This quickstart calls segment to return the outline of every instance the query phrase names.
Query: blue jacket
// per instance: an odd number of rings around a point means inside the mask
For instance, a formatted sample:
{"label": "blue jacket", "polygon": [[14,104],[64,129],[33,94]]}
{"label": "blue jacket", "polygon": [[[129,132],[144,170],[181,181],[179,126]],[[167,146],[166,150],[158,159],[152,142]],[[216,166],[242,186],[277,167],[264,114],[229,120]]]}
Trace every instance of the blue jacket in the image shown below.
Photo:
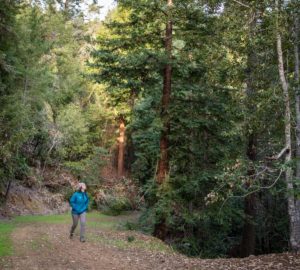
{"label": "blue jacket", "polygon": [[89,202],[89,197],[88,197],[86,192],[84,192],[78,191],[74,193],[70,199],[70,204],[72,208],[72,214],[76,214],[79,215],[86,211],[87,211]]}

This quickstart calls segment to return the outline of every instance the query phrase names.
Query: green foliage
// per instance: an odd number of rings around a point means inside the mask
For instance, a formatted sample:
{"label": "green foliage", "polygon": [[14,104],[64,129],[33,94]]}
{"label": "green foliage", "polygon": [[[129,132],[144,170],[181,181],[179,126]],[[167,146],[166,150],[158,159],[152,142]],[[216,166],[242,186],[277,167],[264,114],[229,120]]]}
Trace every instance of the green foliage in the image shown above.
{"label": "green foliage", "polygon": [[0,92],[2,96],[8,92],[10,92],[10,87],[15,74],[14,57],[15,50],[12,48],[15,46],[12,46],[15,42],[14,28],[15,24],[15,15],[17,11],[17,1],[2,0],[0,10],[1,17],[0,34]]}
{"label": "green foliage", "polygon": [[99,206],[98,207],[100,211],[107,215],[117,216],[121,214],[125,211],[131,210],[131,205],[129,200],[125,197],[119,197],[109,196],[106,200],[104,204],[102,204]]}
{"label": "green foliage", "polygon": [[73,195],[74,191],[71,187],[68,187],[62,190],[61,189],[61,193],[64,195],[64,199],[69,202],[72,195]]}
{"label": "green foliage", "polygon": [[[107,109],[108,105],[104,106],[104,100],[107,100],[101,88],[92,83],[82,75],[87,74],[85,62],[88,56],[87,50],[88,44],[87,33],[93,25],[87,24],[75,11],[78,1],[71,2],[67,10],[57,10],[57,6],[48,3],[44,6],[38,2],[29,4],[10,1],[9,7],[5,0],[5,5],[0,7],[6,15],[1,34],[0,56],[1,78],[0,86],[1,90],[0,105],[0,163],[3,174],[1,189],[4,190],[7,182],[11,179],[25,179],[29,167],[38,163],[44,167],[50,164],[54,166],[64,163],[71,164],[91,183],[99,183],[99,171],[103,157],[94,146],[101,142],[102,147],[111,147],[111,141],[106,138],[102,123],[112,124],[114,114]],[[2,43],[2,31],[5,36]]]}
{"label": "green foliage", "polygon": [[128,242],[130,243],[134,241],[135,239],[135,237],[133,236],[128,236],[127,239]]}
{"label": "green foliage", "polygon": [[[273,30],[274,24],[268,2],[250,1],[251,9],[246,9],[237,3],[216,1],[209,1],[205,4],[192,1],[175,1],[171,10],[166,8],[166,1],[143,1],[138,3],[124,0],[106,21],[99,32],[91,66],[94,70],[96,80],[107,84],[106,92],[120,105],[128,102],[132,90],[136,99],[129,120],[128,130],[134,152],[134,159],[131,167],[134,177],[140,182],[146,203],[146,209],[140,225],[147,231],[152,233],[156,225],[164,221],[167,228],[167,234],[178,249],[192,256],[200,255],[208,257],[225,256],[240,243],[244,224],[249,220],[244,213],[244,199],[248,192],[256,192],[263,213],[257,214],[254,221],[256,228],[264,228],[257,236],[262,252],[261,237],[269,234],[276,235],[277,229],[271,229],[269,225],[263,224],[263,218],[269,210],[268,203],[283,199],[281,178],[273,188],[267,189],[263,187],[270,184],[280,169],[285,169],[275,164],[265,164],[265,158],[281,150],[283,134],[283,113],[282,98],[276,83],[278,79]],[[162,129],[161,106],[161,95],[163,79],[163,69],[168,60],[164,52],[163,36],[167,17],[173,21],[172,76],[172,93],[167,115],[170,126],[168,133],[170,170],[163,185],[159,187],[154,182],[159,154],[159,140]],[[257,162],[250,161],[247,150],[248,139],[254,133],[257,137]],[[260,173],[250,187],[247,186],[250,168],[258,172],[269,166],[272,166],[271,173]],[[258,16],[254,31],[250,29],[251,23],[245,25],[245,20],[253,20],[252,11]],[[250,72],[252,77],[252,95],[244,89],[249,83]],[[287,214],[282,217],[282,231],[286,232]],[[248,57],[254,50],[255,60],[249,65]],[[277,214],[273,213],[271,220],[278,222]],[[266,12],[262,17],[260,12],[263,8]]]}
{"label": "green foliage", "polygon": [[102,167],[108,162],[106,161],[109,156],[107,150],[99,147],[98,148],[94,148],[92,153],[86,158],[79,161],[69,161],[65,162],[65,165],[73,174],[78,176],[79,178],[85,180],[83,181],[87,183],[87,185],[96,185],[101,183],[101,175],[100,175]]}
{"label": "green foliage", "polygon": [[161,126],[155,106],[157,108],[157,101],[150,97],[141,99],[135,106],[133,113],[132,122],[129,126],[128,129],[131,134],[132,138],[132,142],[135,147],[135,160],[132,166],[133,174],[140,182],[144,182],[152,177],[155,173],[154,169],[156,165],[157,159],[159,152],[159,139]]}
{"label": "green foliage", "polygon": [[57,124],[59,132],[60,132],[58,140],[61,139],[61,147],[57,147],[57,152],[61,155],[62,159],[71,160],[77,160],[86,155],[89,147],[88,142],[88,129],[85,120],[82,115],[80,107],[73,104],[71,104],[61,111],[60,112],[57,118]]}
{"label": "green foliage", "polygon": [[100,147],[94,149],[94,151],[85,162],[85,171],[81,173],[81,178],[86,180],[85,181],[89,184],[97,183],[101,180],[101,176],[100,173],[102,168],[107,164],[107,160],[110,156],[107,150]]}
{"label": "green foliage", "polygon": [[134,230],[138,230],[139,228],[139,224],[135,222],[126,221],[125,224],[122,224],[122,228],[124,228],[126,230],[130,230],[130,231]]}

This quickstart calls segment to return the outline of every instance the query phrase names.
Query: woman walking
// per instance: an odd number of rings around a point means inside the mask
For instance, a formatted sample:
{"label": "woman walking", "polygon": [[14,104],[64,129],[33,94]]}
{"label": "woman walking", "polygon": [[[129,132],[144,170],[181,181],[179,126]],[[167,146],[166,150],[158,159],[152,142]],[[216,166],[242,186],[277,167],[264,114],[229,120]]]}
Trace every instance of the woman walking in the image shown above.
{"label": "woman walking", "polygon": [[89,198],[86,192],[86,187],[85,183],[79,183],[78,186],[77,190],[72,196],[70,200],[70,204],[72,208],[72,217],[73,223],[70,232],[70,238],[72,239],[73,235],[78,223],[78,220],[80,220],[80,240],[81,242],[85,242],[85,232],[86,216],[86,212],[88,208],[89,200]]}

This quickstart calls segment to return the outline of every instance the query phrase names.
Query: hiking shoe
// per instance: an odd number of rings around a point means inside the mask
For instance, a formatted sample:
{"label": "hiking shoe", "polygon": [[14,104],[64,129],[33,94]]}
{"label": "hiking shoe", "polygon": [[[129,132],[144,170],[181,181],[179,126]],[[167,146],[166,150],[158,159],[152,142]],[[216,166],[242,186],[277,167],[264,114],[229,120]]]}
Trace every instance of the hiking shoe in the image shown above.
{"label": "hiking shoe", "polygon": [[69,236],[70,239],[73,239],[73,234],[72,232]]}
{"label": "hiking shoe", "polygon": [[83,237],[81,237],[80,240],[80,242],[86,242],[85,238]]}

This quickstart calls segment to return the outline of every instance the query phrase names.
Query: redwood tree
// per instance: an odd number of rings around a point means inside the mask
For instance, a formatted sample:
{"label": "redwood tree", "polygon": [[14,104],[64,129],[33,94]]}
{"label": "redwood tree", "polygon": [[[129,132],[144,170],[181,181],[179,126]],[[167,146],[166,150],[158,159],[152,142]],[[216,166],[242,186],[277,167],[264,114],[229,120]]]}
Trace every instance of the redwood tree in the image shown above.
{"label": "redwood tree", "polygon": [[[247,189],[252,187],[255,176],[255,169],[254,164],[257,160],[257,133],[253,119],[255,116],[256,105],[254,96],[255,98],[256,91],[254,81],[255,83],[255,76],[254,78],[256,58],[255,51],[253,48],[254,44],[256,23],[257,21],[257,16],[256,12],[250,12],[250,19],[248,39],[249,39],[248,44],[246,78],[247,114],[248,123],[246,123],[247,144],[246,151],[246,155],[249,161],[249,164],[247,172],[247,184],[246,182]],[[256,214],[255,208],[256,200],[256,193],[252,193],[245,197],[244,204],[245,223],[243,228],[240,255],[242,257],[246,257],[255,253],[255,226],[254,222]]]}
{"label": "redwood tree", "polygon": [[119,129],[118,146],[118,158],[117,173],[119,178],[123,176],[124,174],[124,162],[125,144],[125,121],[123,117],[121,117],[119,121],[120,121],[119,125]]}
{"label": "redwood tree", "polygon": [[167,0],[167,4],[168,8],[166,29],[165,40],[165,50],[167,58],[167,62],[164,68],[163,86],[162,101],[162,105],[161,116],[163,123],[163,129],[161,133],[160,142],[160,157],[158,163],[157,176],[156,174],[157,183],[160,184],[164,181],[169,171],[168,142],[168,136],[170,127],[168,115],[168,109],[170,100],[171,92],[172,70],[171,62],[172,58],[172,27],[172,11],[171,11],[173,4],[173,0]]}

